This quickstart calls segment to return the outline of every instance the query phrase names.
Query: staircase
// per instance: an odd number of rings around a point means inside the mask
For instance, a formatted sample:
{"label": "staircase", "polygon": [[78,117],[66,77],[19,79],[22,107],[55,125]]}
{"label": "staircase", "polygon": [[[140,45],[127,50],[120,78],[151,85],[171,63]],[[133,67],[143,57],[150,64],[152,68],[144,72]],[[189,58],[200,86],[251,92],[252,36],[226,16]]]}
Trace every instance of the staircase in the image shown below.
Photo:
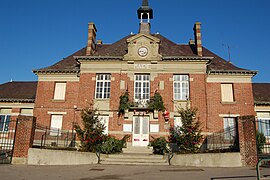
{"label": "staircase", "polygon": [[135,147],[129,146],[128,148],[124,148],[123,151],[123,153],[117,154],[102,155],[100,164],[104,164],[123,165],[168,165],[168,163],[163,155],[154,155],[152,152],[152,148],[146,147]]}

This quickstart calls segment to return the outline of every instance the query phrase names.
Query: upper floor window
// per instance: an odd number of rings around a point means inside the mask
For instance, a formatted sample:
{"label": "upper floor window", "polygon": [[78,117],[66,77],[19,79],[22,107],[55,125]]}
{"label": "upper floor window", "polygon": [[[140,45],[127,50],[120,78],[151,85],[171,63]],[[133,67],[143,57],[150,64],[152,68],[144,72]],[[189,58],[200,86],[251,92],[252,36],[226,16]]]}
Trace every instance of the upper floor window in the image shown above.
{"label": "upper floor window", "polygon": [[187,75],[175,75],[173,76],[174,88],[174,100],[188,100],[189,98],[189,76]]}
{"label": "upper floor window", "polygon": [[135,74],[134,90],[135,90],[134,93],[135,101],[144,100],[149,100],[150,98],[150,75],[144,74],[137,74],[136,76]]}
{"label": "upper floor window", "polygon": [[65,100],[66,88],[66,82],[58,82],[56,83],[55,84],[54,99],[55,100]]}
{"label": "upper floor window", "polygon": [[12,109],[7,109],[8,108],[4,109],[0,109],[0,131],[8,131],[10,122],[10,117]]}
{"label": "upper floor window", "polygon": [[233,88],[233,84],[221,84],[221,98],[222,102],[233,102],[234,100]]}
{"label": "upper floor window", "polygon": [[109,74],[98,74],[96,77],[96,90],[95,97],[98,99],[106,99],[110,98],[111,81],[111,75]]}

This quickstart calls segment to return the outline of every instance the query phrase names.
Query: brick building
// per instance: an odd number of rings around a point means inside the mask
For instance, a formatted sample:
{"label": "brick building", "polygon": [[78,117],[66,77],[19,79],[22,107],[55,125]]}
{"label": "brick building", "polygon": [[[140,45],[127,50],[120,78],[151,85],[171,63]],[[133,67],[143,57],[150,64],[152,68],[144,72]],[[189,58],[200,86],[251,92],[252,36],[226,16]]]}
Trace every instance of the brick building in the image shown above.
{"label": "brick building", "polygon": [[[51,66],[33,71],[38,77],[38,81],[34,111],[38,123],[56,128],[68,130],[72,128],[72,122],[80,122],[80,110],[87,107],[91,102],[98,109],[99,115],[106,127],[105,133],[119,137],[128,134],[132,135],[131,141],[134,146],[147,146],[151,136],[168,136],[169,127],[181,124],[181,120],[177,111],[178,107],[186,107],[188,102],[190,106],[198,108],[198,117],[202,123],[202,128],[204,133],[218,132],[228,127],[234,126],[238,117],[248,115],[255,115],[252,87],[252,78],[257,72],[237,67],[202,46],[201,23],[196,21],[193,29],[194,33],[194,40],[190,40],[187,44],[176,44],[160,34],[151,34],[150,21],[153,17],[153,10],[149,7],[148,1],[144,0],[142,6],[137,10],[140,25],[138,34],[131,34],[112,44],[103,44],[101,40],[96,40],[97,29],[94,23],[88,23],[88,38],[86,47],[63,59]],[[148,102],[155,92],[159,92],[163,99],[166,109],[169,113],[169,120],[165,121],[163,113],[153,111],[148,108]],[[128,91],[130,101],[134,102],[134,106],[129,108],[123,116],[119,116],[118,111],[120,96]]]}
{"label": "brick building", "polygon": [[9,124],[10,120],[15,120],[18,116],[19,115],[24,115],[33,116],[33,112],[35,100],[37,86],[37,82],[32,82],[28,81],[30,82],[8,82],[0,85],[0,131],[7,131],[8,129]]}

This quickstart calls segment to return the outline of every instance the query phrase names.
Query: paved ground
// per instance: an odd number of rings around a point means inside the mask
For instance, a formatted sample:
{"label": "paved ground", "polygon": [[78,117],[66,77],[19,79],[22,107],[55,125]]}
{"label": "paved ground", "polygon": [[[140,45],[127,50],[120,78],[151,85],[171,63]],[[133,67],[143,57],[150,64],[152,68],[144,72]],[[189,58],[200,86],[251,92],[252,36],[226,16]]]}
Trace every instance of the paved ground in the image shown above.
{"label": "paved ground", "polygon": [[[152,180],[150,179],[157,180],[198,180],[196,179],[203,180],[256,180],[256,170],[253,168],[199,168],[172,166],[134,166],[112,165],[91,165],[69,166],[37,166],[15,165],[0,165],[0,180],[69,180],[136,180]],[[263,168],[262,172],[270,177],[270,168]]]}

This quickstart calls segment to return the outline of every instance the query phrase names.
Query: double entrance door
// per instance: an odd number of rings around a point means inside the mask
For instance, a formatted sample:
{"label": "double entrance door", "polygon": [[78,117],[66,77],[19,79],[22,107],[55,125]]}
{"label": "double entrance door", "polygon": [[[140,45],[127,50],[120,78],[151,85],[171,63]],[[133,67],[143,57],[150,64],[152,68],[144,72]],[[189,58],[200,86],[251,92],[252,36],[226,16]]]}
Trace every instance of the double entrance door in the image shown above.
{"label": "double entrance door", "polygon": [[148,146],[149,144],[149,117],[145,116],[134,116],[133,119],[133,136],[132,140],[133,146]]}

